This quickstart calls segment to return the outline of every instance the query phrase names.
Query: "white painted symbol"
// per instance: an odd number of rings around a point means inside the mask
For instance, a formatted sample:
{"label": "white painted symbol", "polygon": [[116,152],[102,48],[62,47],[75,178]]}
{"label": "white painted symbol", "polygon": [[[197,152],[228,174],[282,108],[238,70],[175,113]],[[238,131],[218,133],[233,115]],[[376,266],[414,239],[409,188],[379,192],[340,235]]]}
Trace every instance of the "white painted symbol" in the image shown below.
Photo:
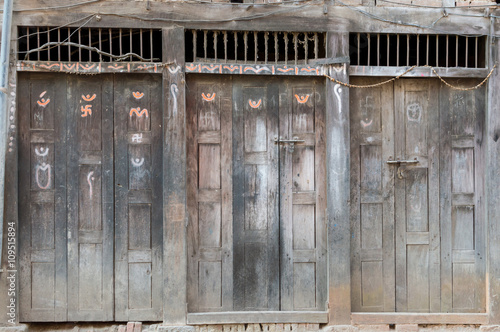
{"label": "white painted symbol", "polygon": [[40,147],[40,150],[37,149],[39,148],[35,148],[35,153],[38,157],[39,156],[43,157],[48,155],[49,150],[48,148]]}
{"label": "white painted symbol", "polygon": [[89,196],[91,200],[92,198],[93,189],[92,186],[92,180],[93,182],[95,178],[92,175],[95,173],[92,171],[90,172],[89,172],[87,176],[87,180],[89,187]]}
{"label": "white painted symbol", "polygon": [[374,108],[374,100],[373,96],[366,96],[364,103],[364,105],[362,100],[361,102],[361,106],[364,111],[363,113],[364,119],[360,121],[361,125],[365,128],[369,126],[373,123],[373,119],[369,120],[369,119],[372,115]]}
{"label": "white painted symbol", "polygon": [[132,165],[135,167],[139,167],[143,165],[144,163],[144,158],[138,159],[140,158],[131,158]]}
{"label": "white painted symbol", "polygon": [[171,93],[173,98],[173,102],[172,115],[175,116],[177,115],[177,95],[179,91],[177,86],[174,82],[172,85],[171,83]]}
{"label": "white painted symbol", "polygon": [[342,105],[340,93],[342,90],[339,83],[334,86],[334,92],[337,98],[339,107],[339,114],[342,114]]}
{"label": "white painted symbol", "polygon": [[132,138],[132,142],[134,142],[141,143],[142,141],[143,136],[142,133],[135,133],[137,134],[133,134]]}
{"label": "white painted symbol", "polygon": [[409,104],[407,107],[407,116],[409,121],[420,122],[421,118],[422,109],[420,105],[417,103],[412,103],[414,104]]}
{"label": "white painted symbol", "polygon": [[[46,189],[50,186],[51,180],[51,167],[48,163],[47,165],[45,162],[40,166],[41,165],[37,165],[35,173],[35,179],[37,184],[40,189]],[[42,185],[40,182],[40,177],[39,175],[40,171],[44,171],[47,172],[47,181],[46,185]]]}
{"label": "white painted symbol", "polygon": [[177,67],[171,66],[168,67],[168,69],[171,74],[175,74],[176,73],[180,70],[181,70],[181,66],[178,65]]}

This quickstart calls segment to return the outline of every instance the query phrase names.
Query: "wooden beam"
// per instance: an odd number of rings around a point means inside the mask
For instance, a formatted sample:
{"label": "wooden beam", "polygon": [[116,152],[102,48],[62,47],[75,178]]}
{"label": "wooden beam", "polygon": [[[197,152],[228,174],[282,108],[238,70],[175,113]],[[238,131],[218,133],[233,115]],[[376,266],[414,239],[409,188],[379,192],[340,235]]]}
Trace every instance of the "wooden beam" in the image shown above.
{"label": "wooden beam", "polygon": [[313,311],[291,311],[285,312],[281,311],[246,311],[244,312],[230,312],[204,313],[188,314],[187,322],[191,325],[214,324],[238,324],[261,323],[328,323],[328,316],[327,312]]}
{"label": "wooden beam", "polygon": [[367,324],[488,324],[488,314],[451,313],[400,313],[352,313],[352,324],[360,324],[358,325]]}
{"label": "wooden beam", "polygon": [[[487,233],[489,237],[488,241],[489,247],[488,249],[489,255],[487,271],[489,271],[487,284],[489,284],[488,294],[489,302],[488,308],[490,324],[500,324],[500,289],[500,225],[498,221],[500,217],[500,179],[497,172],[500,167],[500,109],[498,106],[500,103],[500,95],[498,92],[500,88],[500,75],[498,70],[495,70],[488,82],[488,90],[486,116],[487,135],[486,136],[487,155],[486,166],[486,177],[487,219]],[[499,60],[500,41],[496,38],[488,41],[491,45],[490,58],[490,63],[492,64]]]}
{"label": "wooden beam", "polygon": [[187,262],[186,249],[186,163],[185,100],[185,76],[182,70],[184,63],[184,28],[164,28],[163,33],[163,63],[174,63],[169,67],[164,69],[163,78],[163,92],[164,100],[163,119],[164,137],[163,160],[163,212],[163,238],[164,256],[163,271],[164,285],[163,308],[163,322],[172,325],[184,325],[186,321]]}
{"label": "wooden beam", "polygon": [[[465,34],[485,35],[489,33],[489,19],[484,17],[484,8],[447,8],[448,13],[445,17],[441,8],[393,7],[369,7],[369,15],[364,7],[358,8],[320,4],[294,5],[267,6],[263,4],[196,3],[169,2],[145,1],[136,2],[122,1],[104,1],[66,9],[64,15],[60,15],[61,10],[28,10],[32,8],[60,7],[61,3],[55,0],[45,1],[38,0],[15,3],[13,25],[28,25],[59,26],[73,22],[72,26],[79,26],[89,19],[89,15],[100,15],[99,19],[93,18],[85,27],[94,27],[161,28],[167,24],[176,24],[192,29],[202,28],[220,30],[297,31],[297,26],[302,31],[368,32],[373,31],[384,33],[424,33],[455,34],[459,32]],[[425,25],[433,29],[424,29]],[[492,11],[495,16],[497,11]]]}
{"label": "wooden beam", "polygon": [[[350,162],[349,153],[350,149],[349,122],[349,89],[327,79],[326,84],[326,126],[327,166],[327,213],[329,276],[329,324],[336,325],[350,325],[351,300],[350,281],[350,229],[349,218],[350,178]],[[348,55],[348,33],[339,34],[335,33],[327,33],[327,58]],[[329,75],[343,82],[348,82],[348,64],[342,65],[332,65],[329,69]]]}
{"label": "wooden beam", "polygon": [[[373,66],[351,66],[349,69],[349,76],[369,76],[392,77],[399,75],[403,73],[411,67],[395,67],[379,66],[381,67]],[[461,78],[470,78],[474,77],[483,78],[487,76],[490,70],[487,68],[457,68],[453,67],[451,68],[434,68],[440,77]],[[415,69],[404,75],[404,77],[437,77],[432,69],[427,67],[426,68],[420,67]]]}

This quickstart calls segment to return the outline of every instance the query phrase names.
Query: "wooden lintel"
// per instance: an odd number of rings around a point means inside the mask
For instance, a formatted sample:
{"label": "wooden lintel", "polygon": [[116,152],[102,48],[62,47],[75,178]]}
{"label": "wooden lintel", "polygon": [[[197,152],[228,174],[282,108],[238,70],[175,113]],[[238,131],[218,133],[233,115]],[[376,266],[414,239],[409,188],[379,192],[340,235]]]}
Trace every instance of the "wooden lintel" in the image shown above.
{"label": "wooden lintel", "polygon": [[300,311],[284,312],[270,311],[265,312],[261,311],[246,311],[244,312],[228,312],[206,313],[192,313],[187,315],[187,323],[191,325],[212,324],[232,324],[255,323],[328,323],[328,316],[327,312],[305,311],[304,312]]}
{"label": "wooden lintel", "polygon": [[352,324],[360,324],[358,325],[367,324],[369,325],[374,324],[488,324],[488,314],[460,313],[351,313],[352,320]]}
{"label": "wooden lintel", "polygon": [[[421,67],[417,67],[404,75],[404,77],[437,77],[435,70],[440,77],[473,78],[477,77],[482,78],[486,77],[491,69],[485,68],[441,68]],[[392,77],[400,75],[412,67],[404,67],[372,66],[350,66],[349,71],[349,76],[369,76]]]}
{"label": "wooden lintel", "polygon": [[188,73],[224,74],[253,75],[270,75],[315,76],[325,76],[326,70],[322,65],[301,65],[267,64],[213,64],[201,63],[195,62],[197,63],[187,63],[185,66],[185,72]]}
{"label": "wooden lintel", "polygon": [[[97,62],[93,63],[73,62],[35,61],[17,61],[17,71],[42,72],[58,72],[80,74],[118,73],[161,73],[164,64],[160,63],[131,62],[125,63]],[[173,70],[172,65],[164,65]]]}
{"label": "wooden lintel", "polygon": [[[57,0],[44,1],[38,0],[20,2],[15,5],[13,20],[14,25],[27,26],[31,25],[56,26],[66,25],[77,26],[88,20],[85,27],[123,27],[162,28],[169,24],[192,29],[201,29],[232,30],[237,26],[239,30],[280,31],[301,31],[340,31],[366,32],[375,31],[385,33],[424,33],[455,34],[459,32],[463,34],[486,35],[490,33],[490,19],[484,16],[484,8],[449,8],[445,16],[442,8],[438,8],[398,7],[369,7],[369,15],[364,8],[329,5],[325,7],[323,3],[302,5],[274,4],[256,4],[202,3],[143,1],[107,1],[66,8],[62,16],[60,10],[29,10],[33,8],[46,8],[62,6]],[[89,20],[89,15],[99,15],[93,18]],[[391,23],[396,16],[398,22]]]}

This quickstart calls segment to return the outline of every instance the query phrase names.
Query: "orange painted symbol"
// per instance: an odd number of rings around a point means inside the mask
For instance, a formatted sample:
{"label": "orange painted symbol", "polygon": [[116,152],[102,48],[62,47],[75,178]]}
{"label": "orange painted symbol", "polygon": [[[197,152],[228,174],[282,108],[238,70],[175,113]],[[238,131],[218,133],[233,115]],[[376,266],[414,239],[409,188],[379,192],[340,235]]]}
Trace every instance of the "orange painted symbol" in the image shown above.
{"label": "orange painted symbol", "polygon": [[41,98],[41,99],[37,101],[37,104],[42,107],[46,107],[50,102],[50,99],[46,98],[48,99],[43,98],[43,97],[46,93],[48,91],[45,91],[41,93],[39,97]]}
{"label": "orange painted symbol", "polygon": [[92,115],[92,108],[91,110],[92,105],[85,105],[85,107],[81,106],[81,110],[82,114],[81,117],[87,117],[88,115]]}
{"label": "orange painted symbol", "polygon": [[255,102],[251,100],[249,100],[249,105],[253,108],[258,108],[261,104],[262,100],[260,98],[258,102]]}
{"label": "orange painted symbol", "polygon": [[295,95],[295,96],[298,102],[302,104],[306,103],[308,101],[309,95],[301,96],[300,96],[296,94]]}
{"label": "orange painted symbol", "polygon": [[142,93],[138,91],[139,92],[132,92],[133,95],[135,99],[141,99],[144,95],[144,93]]}
{"label": "orange painted symbol", "polygon": [[88,93],[85,97],[85,95],[82,95],[82,99],[83,99],[88,102],[92,101],[96,98],[96,94],[93,94],[91,97]]}
{"label": "orange painted symbol", "polygon": [[216,95],[216,93],[212,93],[212,94],[209,93],[205,95],[206,94],[202,93],[202,98],[207,101],[213,101]]}
{"label": "orange painted symbol", "polygon": [[148,110],[146,109],[141,110],[140,108],[132,108],[130,111],[130,118],[134,113],[138,116],[136,117],[141,117],[145,114],[146,117],[148,117]]}

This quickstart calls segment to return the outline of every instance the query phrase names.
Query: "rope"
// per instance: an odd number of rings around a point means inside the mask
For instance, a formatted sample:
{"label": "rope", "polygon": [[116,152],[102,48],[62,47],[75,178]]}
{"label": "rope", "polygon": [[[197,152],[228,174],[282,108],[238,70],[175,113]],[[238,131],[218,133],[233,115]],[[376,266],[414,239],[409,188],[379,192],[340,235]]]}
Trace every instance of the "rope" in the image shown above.
{"label": "rope", "polygon": [[363,85],[357,85],[344,82],[338,80],[328,75],[323,75],[327,78],[334,82],[344,86],[348,88],[372,88],[380,86],[394,81],[402,77],[413,70],[418,67],[431,68],[437,78],[441,79],[441,82],[452,89],[463,91],[468,91],[477,89],[487,82],[493,73],[497,66],[496,62],[486,77],[478,84],[474,86],[465,88],[455,86],[449,83],[441,77],[433,67],[428,65],[420,66],[415,65],[411,67],[404,72],[399,75],[388,80],[373,84]]}

